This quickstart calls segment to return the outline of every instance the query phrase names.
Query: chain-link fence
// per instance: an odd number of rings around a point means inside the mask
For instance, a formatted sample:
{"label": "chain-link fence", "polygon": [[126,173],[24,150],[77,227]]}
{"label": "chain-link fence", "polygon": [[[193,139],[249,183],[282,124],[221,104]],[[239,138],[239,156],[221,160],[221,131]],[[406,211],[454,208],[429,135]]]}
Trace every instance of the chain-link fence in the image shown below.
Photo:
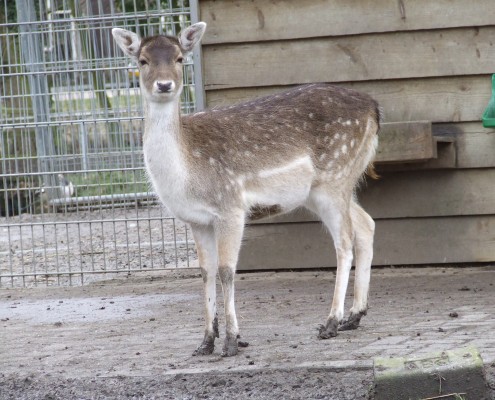
{"label": "chain-link fence", "polygon": [[[0,286],[82,283],[99,273],[128,272],[183,267],[189,267],[194,256],[193,246],[186,227],[169,216],[151,192],[144,173],[142,153],[142,112],[137,69],[115,46],[111,33],[113,27],[118,26],[138,32],[142,36],[163,33],[176,34],[191,22],[191,9],[197,6],[185,0],[4,0],[0,14],[0,155]],[[195,108],[194,83],[194,64],[191,58],[184,65],[185,82],[182,106],[185,114]]]}

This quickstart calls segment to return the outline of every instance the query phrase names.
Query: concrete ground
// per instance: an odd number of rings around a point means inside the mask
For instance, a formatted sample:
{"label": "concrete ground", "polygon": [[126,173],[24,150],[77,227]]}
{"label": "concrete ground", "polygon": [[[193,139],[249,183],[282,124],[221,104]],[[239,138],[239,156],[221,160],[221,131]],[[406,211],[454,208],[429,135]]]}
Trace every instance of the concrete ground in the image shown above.
{"label": "concrete ground", "polygon": [[[222,333],[213,356],[193,357],[192,352],[202,339],[203,327],[202,280],[196,271],[177,271],[115,279],[82,287],[59,287],[0,290],[0,399],[295,399],[366,399],[373,390],[373,358],[378,357],[404,357],[474,345],[478,348],[484,361],[493,400],[495,392],[495,266],[475,267],[393,268],[373,269],[369,311],[358,330],[343,332],[336,338],[324,341],[316,339],[318,325],[324,322],[329,310],[335,276],[333,270],[285,272],[267,272],[238,274],[236,282],[237,309],[242,338],[249,346],[241,349],[238,357],[220,358]],[[352,285],[346,305],[351,305]],[[220,317],[221,333],[224,325]]]}

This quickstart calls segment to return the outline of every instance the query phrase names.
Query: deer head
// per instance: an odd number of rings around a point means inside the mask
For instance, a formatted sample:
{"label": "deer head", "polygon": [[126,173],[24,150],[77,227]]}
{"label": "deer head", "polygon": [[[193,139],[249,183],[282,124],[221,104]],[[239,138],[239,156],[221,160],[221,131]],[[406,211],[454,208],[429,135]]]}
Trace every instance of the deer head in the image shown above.
{"label": "deer head", "polygon": [[199,22],[183,30],[178,37],[163,35],[153,36],[141,39],[133,32],[116,27],[112,31],[114,38],[121,49],[137,63],[139,71],[141,92],[146,100],[152,102],[168,102],[175,99],[180,95],[183,85],[183,60],[191,52],[193,48],[202,38],[206,29],[206,23]]}

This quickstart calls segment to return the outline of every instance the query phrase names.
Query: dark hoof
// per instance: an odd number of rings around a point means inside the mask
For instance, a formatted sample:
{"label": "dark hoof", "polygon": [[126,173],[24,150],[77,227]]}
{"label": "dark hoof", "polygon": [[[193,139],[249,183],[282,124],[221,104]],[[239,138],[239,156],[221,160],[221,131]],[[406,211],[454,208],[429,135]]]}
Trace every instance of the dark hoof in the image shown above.
{"label": "dark hoof", "polygon": [[213,337],[205,337],[205,338],[200,346],[193,352],[193,356],[210,355],[213,353],[214,349],[214,342],[215,338]]}
{"label": "dark hoof", "polygon": [[238,354],[238,344],[237,337],[235,336],[228,335],[225,339],[223,349],[221,355],[223,357],[229,357],[234,356]]}
{"label": "dark hoof", "polygon": [[356,314],[351,313],[348,319],[344,321],[338,329],[340,331],[354,330],[358,328],[360,323],[361,318],[367,313],[365,312],[361,312]]}
{"label": "dark hoof", "polygon": [[321,339],[327,339],[338,336],[337,335],[338,321],[334,319],[332,319],[328,321],[327,322],[325,326],[321,325],[320,324],[318,338]]}

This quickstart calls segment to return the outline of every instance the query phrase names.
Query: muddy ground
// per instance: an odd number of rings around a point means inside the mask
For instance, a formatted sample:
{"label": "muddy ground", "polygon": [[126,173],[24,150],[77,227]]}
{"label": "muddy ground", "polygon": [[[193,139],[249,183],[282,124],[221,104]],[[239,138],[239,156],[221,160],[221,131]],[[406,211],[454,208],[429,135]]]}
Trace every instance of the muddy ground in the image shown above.
{"label": "muddy ground", "polygon": [[170,271],[97,282],[81,287],[44,287],[25,289],[1,289],[0,294],[0,399],[363,399],[368,398],[373,386],[372,363],[375,357],[404,356],[474,345],[478,348],[484,360],[492,395],[495,400],[495,266],[464,268],[399,268],[375,269],[373,273],[369,313],[358,330],[341,333],[336,339],[322,341],[317,339],[317,329],[328,314],[335,276],[333,270],[284,272],[262,272],[237,275],[237,309],[242,338],[250,346],[241,349],[238,357],[220,358],[221,339],[212,356],[193,357],[192,352],[201,341],[203,333],[202,280],[196,271]]}

